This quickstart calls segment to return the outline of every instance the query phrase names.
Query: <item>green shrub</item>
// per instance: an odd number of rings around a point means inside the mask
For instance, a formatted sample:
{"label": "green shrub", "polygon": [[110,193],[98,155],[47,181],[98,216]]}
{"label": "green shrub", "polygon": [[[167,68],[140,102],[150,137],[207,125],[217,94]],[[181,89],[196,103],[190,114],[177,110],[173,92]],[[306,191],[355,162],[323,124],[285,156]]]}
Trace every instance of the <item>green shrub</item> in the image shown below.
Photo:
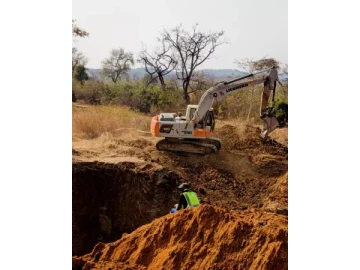
{"label": "green shrub", "polygon": [[[117,105],[130,107],[132,110],[148,114],[154,115],[160,112],[181,112],[185,113],[186,105],[183,99],[183,93],[181,88],[171,81],[166,81],[166,86],[164,90],[156,83],[151,84],[145,88],[146,82],[142,80],[132,81],[120,81],[116,83],[91,80],[86,81],[82,84],[73,79],[73,101],[75,97],[77,102],[81,102],[94,105]],[[247,89],[215,101],[212,106],[217,117],[224,119],[230,119],[235,118],[243,120],[249,120],[260,123],[261,119],[259,118],[262,89],[261,84],[253,89]],[[283,125],[287,122],[287,83],[282,87],[277,87],[276,92],[277,103],[275,108],[277,116]],[[191,94],[191,104],[197,104],[203,94],[209,87],[211,80],[206,84],[204,84],[202,88]]]}
{"label": "green shrub", "polygon": [[286,126],[288,121],[288,105],[286,102],[282,101],[276,101],[273,109],[273,113],[277,119],[279,123],[279,126],[282,127]]}

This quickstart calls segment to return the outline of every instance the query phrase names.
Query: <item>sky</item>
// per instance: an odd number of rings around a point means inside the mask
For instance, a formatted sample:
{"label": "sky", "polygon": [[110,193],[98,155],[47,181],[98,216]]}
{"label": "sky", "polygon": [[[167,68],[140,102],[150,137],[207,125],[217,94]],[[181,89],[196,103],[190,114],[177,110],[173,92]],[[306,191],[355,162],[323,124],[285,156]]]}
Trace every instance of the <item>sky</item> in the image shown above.
{"label": "sky", "polygon": [[[210,59],[204,62],[199,68],[204,69],[234,69],[238,68],[234,61],[246,58],[260,59],[264,57],[272,57],[284,64],[288,64],[288,5],[287,0],[278,0],[274,1],[264,0],[185,0],[177,1],[155,0],[151,1],[145,0],[131,0],[126,1],[112,0],[72,0],[72,19],[76,20],[77,25],[90,33],[89,37],[76,40],[73,44],[89,59],[87,68],[101,68],[101,61],[109,56],[111,49],[122,47],[127,52],[133,52],[136,59],[144,44],[150,51],[156,46],[157,38],[164,29],[170,29],[180,24],[187,30],[197,23],[200,31],[210,32],[226,31],[224,36],[228,43],[218,47]],[[137,63],[135,67],[141,67]]]}

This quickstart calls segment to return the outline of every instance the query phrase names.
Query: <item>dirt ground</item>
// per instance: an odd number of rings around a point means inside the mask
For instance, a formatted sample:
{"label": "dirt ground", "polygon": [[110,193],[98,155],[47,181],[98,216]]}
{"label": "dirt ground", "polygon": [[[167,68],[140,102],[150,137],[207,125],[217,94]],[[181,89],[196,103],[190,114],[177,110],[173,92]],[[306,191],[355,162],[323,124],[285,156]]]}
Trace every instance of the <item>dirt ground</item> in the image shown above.
{"label": "dirt ground", "polygon": [[[242,212],[231,211],[205,204],[191,211],[186,210],[154,220],[152,223],[142,226],[131,234],[125,235],[117,241],[107,244],[100,243],[96,245],[91,253],[81,257],[74,257],[73,265],[81,269],[122,269],[125,264],[131,269],[287,269],[287,222],[285,216],[277,215],[264,212],[246,210]],[[117,266],[115,262],[120,262],[124,265]]]}
{"label": "dirt ground", "polygon": [[[130,193],[134,200],[156,205],[158,207],[146,211],[147,207],[139,205],[133,212],[137,214],[138,218],[131,217],[131,212],[122,210],[120,217],[112,213],[122,208],[122,202],[115,210],[107,206],[106,213],[99,211],[90,215],[92,219],[104,220],[104,214],[111,222],[110,237],[87,242],[87,248],[73,254],[73,269],[183,269],[280,269],[287,269],[288,162],[287,139],[287,129],[278,129],[271,134],[272,139],[264,142],[259,137],[259,127],[244,124],[238,125],[217,122],[215,137],[222,140],[222,148],[218,153],[205,156],[193,155],[186,156],[156,151],[155,143],[162,138],[155,138],[149,133],[128,129],[121,129],[92,140],[73,140],[73,241],[75,230],[80,236],[90,219],[77,222],[77,218],[88,205],[95,205],[93,197],[100,196],[105,197],[95,203],[97,208],[104,208],[104,203],[114,205]],[[172,215],[167,212],[177,201],[176,185],[182,182],[190,183],[201,199],[202,207],[189,211]],[[79,192],[87,187],[81,183],[94,178],[92,195],[83,195]],[[134,220],[134,224],[128,224],[125,230],[114,230],[125,216]],[[102,191],[98,194],[95,185],[99,185],[97,178],[110,183],[108,187],[99,186]],[[83,234],[75,241],[77,246],[86,242],[87,235]],[[117,178],[123,178],[121,185],[128,186],[129,190],[117,189]],[[104,173],[109,175],[115,170],[119,171],[109,178],[101,178]],[[115,199],[109,203],[108,194],[116,194]],[[88,196],[89,203],[82,203],[84,196]],[[135,187],[143,192],[128,191]],[[91,168],[91,173],[87,172],[85,168]],[[160,195],[155,196],[157,189]],[[155,186],[155,190],[148,191]]]}

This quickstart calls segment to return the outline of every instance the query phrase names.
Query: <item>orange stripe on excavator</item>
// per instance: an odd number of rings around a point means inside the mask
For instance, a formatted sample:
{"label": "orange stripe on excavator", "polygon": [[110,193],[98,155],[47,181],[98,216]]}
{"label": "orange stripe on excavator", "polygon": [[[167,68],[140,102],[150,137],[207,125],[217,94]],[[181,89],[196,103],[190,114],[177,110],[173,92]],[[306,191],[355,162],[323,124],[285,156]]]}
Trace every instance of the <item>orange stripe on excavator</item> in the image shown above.
{"label": "orange stripe on excavator", "polygon": [[159,116],[157,115],[152,118],[150,130],[153,135],[155,136],[159,136]]}
{"label": "orange stripe on excavator", "polygon": [[195,137],[206,137],[206,138],[211,136],[211,131],[206,129],[195,129],[193,134],[194,134]]}

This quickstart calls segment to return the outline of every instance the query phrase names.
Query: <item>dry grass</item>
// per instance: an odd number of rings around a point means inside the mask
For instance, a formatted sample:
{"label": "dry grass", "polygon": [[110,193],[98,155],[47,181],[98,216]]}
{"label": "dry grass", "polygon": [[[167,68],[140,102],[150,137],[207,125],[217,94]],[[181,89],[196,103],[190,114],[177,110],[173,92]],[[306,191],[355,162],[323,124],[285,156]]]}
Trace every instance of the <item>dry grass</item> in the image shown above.
{"label": "dry grass", "polygon": [[107,132],[112,132],[120,128],[132,128],[145,131],[149,131],[150,128],[151,116],[145,116],[126,107],[112,106],[78,106],[74,103],[72,114],[72,127],[73,137],[88,139],[96,138]]}

